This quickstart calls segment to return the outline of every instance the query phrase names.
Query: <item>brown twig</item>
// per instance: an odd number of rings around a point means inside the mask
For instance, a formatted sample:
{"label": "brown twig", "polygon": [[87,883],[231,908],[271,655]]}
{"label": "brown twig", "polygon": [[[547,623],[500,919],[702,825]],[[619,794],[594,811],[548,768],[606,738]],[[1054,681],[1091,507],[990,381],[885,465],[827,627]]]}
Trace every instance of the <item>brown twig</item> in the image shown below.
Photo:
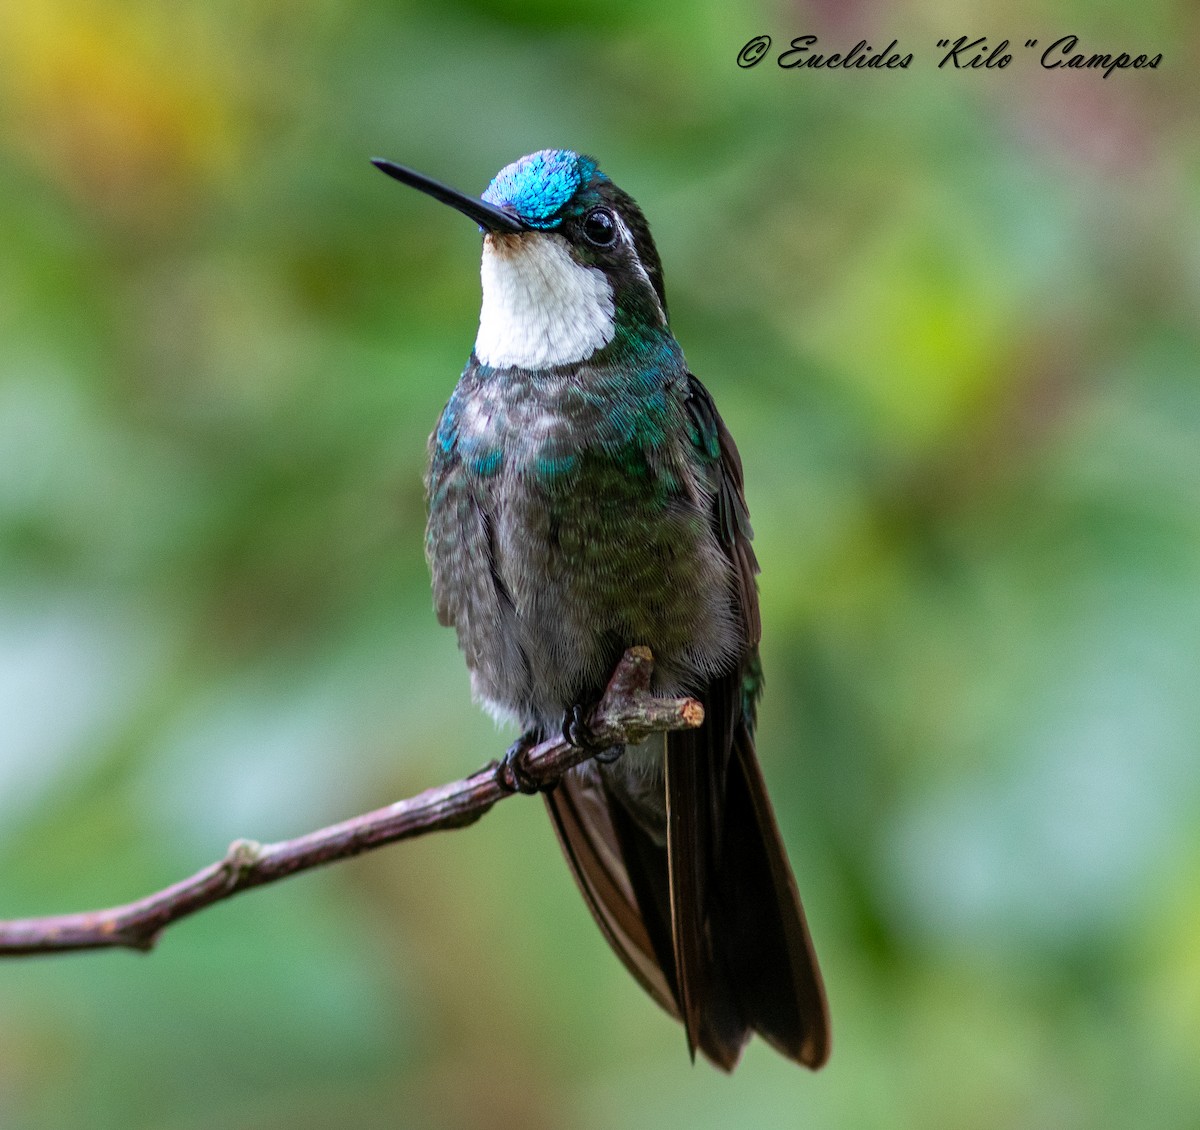
{"label": "brown twig", "polygon": [[[512,778],[505,766],[493,762],[466,779],[426,791],[414,797],[291,840],[262,845],[248,840],[236,840],[223,858],[182,881],[134,902],[102,910],[47,917],[0,921],[0,957],[30,955],[113,947],[150,950],[163,930],[175,922],[239,892],[284,879],[288,876],[427,832],[462,827],[475,822],[498,801],[513,794]],[[634,647],[625,653],[590,721],[591,733],[602,746],[634,743],[653,732],[694,727],[703,722],[703,707],[693,699],[663,699],[649,694],[653,660],[648,648]],[[522,760],[523,777],[547,786],[593,754],[556,737],[533,748]]]}

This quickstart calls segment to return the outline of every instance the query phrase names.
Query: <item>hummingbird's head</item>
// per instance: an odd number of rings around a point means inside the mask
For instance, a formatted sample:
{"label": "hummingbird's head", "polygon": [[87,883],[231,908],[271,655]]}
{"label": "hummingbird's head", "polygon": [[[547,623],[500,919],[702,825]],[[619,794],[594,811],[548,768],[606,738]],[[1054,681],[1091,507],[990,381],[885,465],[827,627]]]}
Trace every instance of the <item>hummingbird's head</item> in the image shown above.
{"label": "hummingbird's head", "polygon": [[666,328],[667,318],[661,264],[644,217],[634,200],[605,176],[592,158],[562,149],[546,149],[524,157],[500,170],[480,199],[470,197],[411,170],[380,159],[373,161],[382,171],[456,208],[477,222],[484,233],[482,274],[483,300],[475,351],[479,361],[497,368],[516,366],[533,370],[583,361],[610,344],[620,331],[624,340]]}

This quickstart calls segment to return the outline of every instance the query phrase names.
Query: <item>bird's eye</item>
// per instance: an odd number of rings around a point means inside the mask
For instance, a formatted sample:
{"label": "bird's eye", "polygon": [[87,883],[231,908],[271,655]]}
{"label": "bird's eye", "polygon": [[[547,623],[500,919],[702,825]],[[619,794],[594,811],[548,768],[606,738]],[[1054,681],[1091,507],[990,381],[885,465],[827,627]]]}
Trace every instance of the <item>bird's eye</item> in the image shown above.
{"label": "bird's eye", "polygon": [[582,228],[585,238],[593,245],[599,247],[608,247],[616,240],[617,227],[613,214],[607,209],[598,207],[592,209],[584,218]]}

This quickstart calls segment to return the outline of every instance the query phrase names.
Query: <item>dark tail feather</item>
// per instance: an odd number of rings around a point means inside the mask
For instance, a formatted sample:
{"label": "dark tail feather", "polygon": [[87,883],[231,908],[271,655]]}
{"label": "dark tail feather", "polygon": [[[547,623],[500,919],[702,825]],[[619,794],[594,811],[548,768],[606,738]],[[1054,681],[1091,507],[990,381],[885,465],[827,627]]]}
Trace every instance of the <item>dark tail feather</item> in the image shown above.
{"label": "dark tail feather", "polygon": [[[579,888],[604,936],[631,974],[665,1011],[684,1023],[693,1056],[697,1048],[718,1067],[731,1071],[750,1032],[730,994],[729,977],[715,975],[702,924],[695,921],[696,899],[686,879],[681,884],[688,891],[673,900],[667,848],[655,842],[595,775],[568,774],[545,799],[558,837]],[[679,939],[692,938],[696,944],[679,947]],[[681,948],[684,978],[678,975]],[[684,1018],[683,1008],[690,1007],[690,1022]]]}
{"label": "dark tail feather", "polygon": [[805,917],[748,729],[743,725],[737,728],[728,774],[725,801],[725,828],[711,920],[715,945],[722,955],[746,1022],[780,1052],[814,1071],[824,1064],[830,1052],[830,1026],[824,988]]}
{"label": "dark tail feather", "polygon": [[669,909],[681,1015],[693,1057],[697,1048],[718,1067],[731,1072],[751,1032],[736,998],[736,991],[711,944],[705,909],[711,905],[711,883],[714,843],[710,835],[712,781],[706,760],[698,756],[692,742],[668,739],[665,765],[667,808],[667,867],[669,878]]}
{"label": "dark tail feather", "polygon": [[747,727],[740,721],[729,728],[716,696],[708,696],[714,708],[700,731],[671,734],[666,743],[667,844],[657,842],[595,773],[567,775],[546,799],[563,850],[585,899],[608,942],[643,988],[669,1013],[684,1023],[692,1056],[697,1050],[722,1070],[731,1071],[752,1031],[757,1031],[779,1052],[812,1069],[822,1066],[829,1053],[829,1023],[821,979],[802,910]]}
{"label": "dark tail feather", "polygon": [[740,686],[733,675],[712,682],[703,696],[707,719],[699,730],[671,733],[667,740],[666,766],[667,824],[672,920],[680,1013],[688,1031],[689,1047],[697,1047],[718,1066],[731,1071],[750,1032],[757,1031],[779,1052],[812,1069],[820,1068],[829,1055],[829,1022],[822,981],[792,873],[755,754],[752,730],[740,708]]}

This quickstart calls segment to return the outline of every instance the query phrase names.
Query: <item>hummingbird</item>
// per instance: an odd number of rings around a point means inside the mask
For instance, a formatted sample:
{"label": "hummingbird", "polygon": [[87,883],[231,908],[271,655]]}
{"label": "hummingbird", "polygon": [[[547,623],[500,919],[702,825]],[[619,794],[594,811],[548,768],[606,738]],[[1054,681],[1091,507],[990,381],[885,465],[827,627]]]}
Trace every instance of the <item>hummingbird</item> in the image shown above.
{"label": "hummingbird", "polygon": [[823,984],[804,914],[755,751],[755,717],[763,682],[756,563],[738,450],[704,385],[691,373],[670,327],[661,262],[642,211],[589,157],[567,149],[545,149],[506,165],[477,198],[382,158],[372,160],[384,173],[460,211],[482,229],[482,304],[475,346],[429,441],[427,553],[439,621],[456,629],[476,700],[498,719],[523,729],[504,761],[521,791],[537,791],[521,770],[521,755],[560,730],[573,745],[594,746],[586,720],[626,648],[647,644],[655,657],[654,690],[699,698],[706,716],[699,729],[653,735],[635,746],[601,749],[544,793],[546,806],[577,884],[604,937],[642,988],[685,1028],[688,1049],[731,1071],[753,1032],[793,1061],[817,1070],[830,1053],[829,1019]]}

